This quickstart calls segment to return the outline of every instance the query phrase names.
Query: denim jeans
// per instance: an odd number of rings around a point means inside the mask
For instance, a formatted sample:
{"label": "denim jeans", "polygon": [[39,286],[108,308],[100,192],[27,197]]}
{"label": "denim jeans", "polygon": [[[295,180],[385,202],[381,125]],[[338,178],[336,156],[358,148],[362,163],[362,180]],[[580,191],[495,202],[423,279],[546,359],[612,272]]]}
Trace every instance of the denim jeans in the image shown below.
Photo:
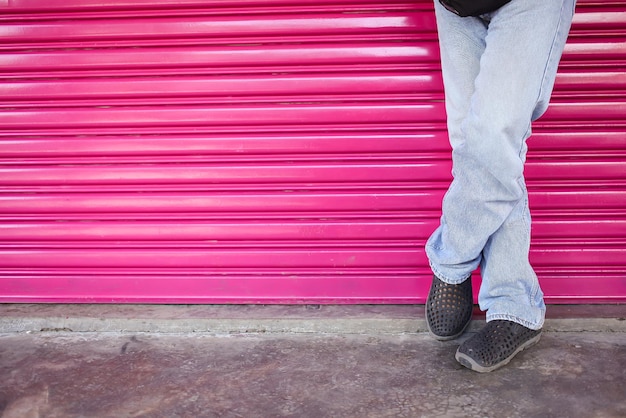
{"label": "denim jeans", "polygon": [[452,147],[453,179],[443,199],[440,225],[426,243],[426,251],[432,271],[447,284],[461,284],[479,265],[482,279],[478,300],[481,309],[487,312],[487,321],[501,319],[513,321],[532,329],[542,328],[545,315],[543,296],[537,277],[529,262],[530,234],[531,221],[523,170],[527,151],[526,141],[531,133],[531,122],[541,116],[547,108],[558,66],[574,13],[575,0],[514,0],[494,12],[478,17],[461,18],[445,9],[435,0],[445,94],[449,138]]}

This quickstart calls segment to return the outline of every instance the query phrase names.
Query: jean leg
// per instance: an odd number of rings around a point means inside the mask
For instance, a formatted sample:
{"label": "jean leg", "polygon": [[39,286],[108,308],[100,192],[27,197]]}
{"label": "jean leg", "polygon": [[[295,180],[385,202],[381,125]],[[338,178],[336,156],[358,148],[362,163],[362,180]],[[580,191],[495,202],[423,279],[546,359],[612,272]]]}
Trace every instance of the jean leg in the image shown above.
{"label": "jean leg", "polygon": [[[434,0],[438,28],[442,71],[445,90],[445,102],[449,140],[453,150],[464,142],[461,126],[469,111],[472,96],[474,92],[474,81],[480,72],[480,59],[485,49],[485,42],[488,26],[486,21],[478,17],[461,18],[451,13],[441,6],[438,0]],[[450,216],[444,211],[441,221],[441,225],[428,242],[426,248],[433,271],[443,281],[450,284],[457,284],[465,280],[481,261],[480,251],[476,252],[473,257],[468,257],[453,246],[445,243],[454,240],[448,234],[457,235],[448,225],[447,221]],[[452,198],[446,193],[444,203]],[[451,173],[455,174],[455,165]]]}
{"label": "jean leg", "polygon": [[[542,303],[529,296],[536,287],[536,277],[528,263],[514,263],[511,259],[527,259],[529,239],[520,238],[520,231],[527,231],[530,220],[526,206],[527,197],[523,175],[527,138],[530,133],[530,122],[544,112],[550,96],[555,73],[572,18],[574,1],[514,0],[492,14],[481,18],[488,24],[484,51],[480,57],[480,70],[475,78],[468,112],[450,133],[461,132],[453,145],[453,181],[444,199],[441,225],[429,239],[426,249],[433,271],[449,283],[460,283],[480,262],[487,273],[480,300],[493,319],[507,316],[536,328],[544,318],[527,308],[532,304],[540,312]],[[445,24],[453,19],[462,19],[451,14],[439,22],[440,40],[456,27]],[[462,57],[466,53],[455,48],[454,44],[442,42],[442,48],[453,48],[442,55],[442,66],[446,66],[444,56],[457,54]],[[521,315],[511,313],[518,304],[524,307]],[[500,295],[510,295],[508,301],[498,302]],[[519,282],[532,284],[522,284],[523,292],[519,291]],[[533,293],[541,299],[539,290]],[[465,20],[455,20],[459,25]]]}
{"label": "jean leg", "polygon": [[[530,232],[531,219],[526,188],[523,177],[518,180],[523,195],[499,228],[489,238],[482,252],[481,273],[483,281],[479,295],[480,308],[487,311],[487,321],[498,319],[511,320],[532,329],[538,329],[542,327],[545,315],[545,306],[541,289],[536,275],[529,262]],[[542,72],[537,72],[538,77],[535,85],[538,90],[537,98],[532,108],[526,110],[530,120],[537,120],[547,109],[558,65],[570,27],[576,0],[564,0],[547,5],[543,20],[533,20],[535,31],[537,23],[541,25],[540,32],[544,33],[544,42],[533,44],[533,53],[542,58],[543,64]],[[507,9],[503,8],[493,16],[491,24],[494,36],[501,20],[506,24],[510,14],[517,13],[515,8]],[[521,163],[525,162],[527,149],[525,140],[530,134],[530,124],[527,133],[523,136],[519,156]]]}
{"label": "jean leg", "polygon": [[482,282],[478,297],[480,308],[487,311],[487,321],[498,319],[508,320],[519,323],[530,329],[540,329],[543,324],[546,309],[538,279],[529,261],[529,255],[531,232],[530,226],[531,220],[527,196],[517,205],[503,224],[488,240],[483,252],[481,267]]}

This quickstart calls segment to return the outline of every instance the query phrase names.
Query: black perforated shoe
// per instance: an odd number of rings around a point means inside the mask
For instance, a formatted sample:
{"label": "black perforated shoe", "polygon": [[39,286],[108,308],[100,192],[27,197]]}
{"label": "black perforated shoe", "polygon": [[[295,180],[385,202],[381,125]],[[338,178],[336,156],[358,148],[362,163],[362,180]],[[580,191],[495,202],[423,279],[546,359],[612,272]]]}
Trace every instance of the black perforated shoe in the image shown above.
{"label": "black perforated shoe", "polygon": [[541,330],[532,330],[512,321],[500,320],[489,321],[483,329],[463,343],[458,349],[455,356],[456,360],[464,366],[478,372],[489,372],[497,369],[509,363],[514,356],[521,351],[534,345],[540,340]]}
{"label": "black perforated shoe", "polygon": [[454,339],[462,334],[469,324],[471,319],[473,307],[473,302],[471,280],[469,278],[460,284],[456,285],[447,284],[441,280],[436,276],[433,276],[433,280],[431,286],[426,305],[426,316],[427,324],[430,334],[436,339],[442,341]]}

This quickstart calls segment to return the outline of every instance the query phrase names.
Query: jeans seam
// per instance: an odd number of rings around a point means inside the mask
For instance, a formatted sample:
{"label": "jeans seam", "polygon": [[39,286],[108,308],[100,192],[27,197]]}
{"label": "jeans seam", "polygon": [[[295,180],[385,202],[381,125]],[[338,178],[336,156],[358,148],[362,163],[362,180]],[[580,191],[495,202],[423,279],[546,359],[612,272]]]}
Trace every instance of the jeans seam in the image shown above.
{"label": "jeans seam", "polygon": [[530,222],[527,218],[526,214],[530,213],[529,204],[528,193],[523,176],[517,180],[521,188],[523,193],[522,202],[523,206],[522,211],[522,223],[524,227],[526,233],[531,234],[531,226]]}
{"label": "jeans seam", "polygon": [[[535,103],[539,103],[539,101],[545,89],[546,80],[549,66],[551,64],[554,53],[555,47],[558,37],[558,35],[562,27],[563,23],[563,10],[565,6],[565,2],[566,1],[562,0],[561,5],[560,12],[560,16],[553,37],[548,56],[546,60],[546,64],[542,76],[542,82],[541,82],[537,98],[536,97]],[[547,105],[546,108],[547,111]]]}

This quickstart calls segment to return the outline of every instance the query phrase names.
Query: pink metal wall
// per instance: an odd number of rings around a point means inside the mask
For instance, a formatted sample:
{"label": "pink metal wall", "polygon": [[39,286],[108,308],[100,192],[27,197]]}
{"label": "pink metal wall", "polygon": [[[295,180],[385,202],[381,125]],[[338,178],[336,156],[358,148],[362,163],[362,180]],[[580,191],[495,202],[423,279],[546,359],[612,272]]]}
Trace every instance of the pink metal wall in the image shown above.
{"label": "pink metal wall", "polygon": [[[423,303],[431,279],[422,245],[437,223],[442,195],[450,179],[449,151],[446,138],[435,26],[431,0],[208,0],[122,0],[15,0],[0,2],[0,302],[328,303]],[[626,301],[626,2],[580,0],[573,31],[564,56],[551,110],[535,127],[527,169],[534,220],[532,259],[550,303]]]}

